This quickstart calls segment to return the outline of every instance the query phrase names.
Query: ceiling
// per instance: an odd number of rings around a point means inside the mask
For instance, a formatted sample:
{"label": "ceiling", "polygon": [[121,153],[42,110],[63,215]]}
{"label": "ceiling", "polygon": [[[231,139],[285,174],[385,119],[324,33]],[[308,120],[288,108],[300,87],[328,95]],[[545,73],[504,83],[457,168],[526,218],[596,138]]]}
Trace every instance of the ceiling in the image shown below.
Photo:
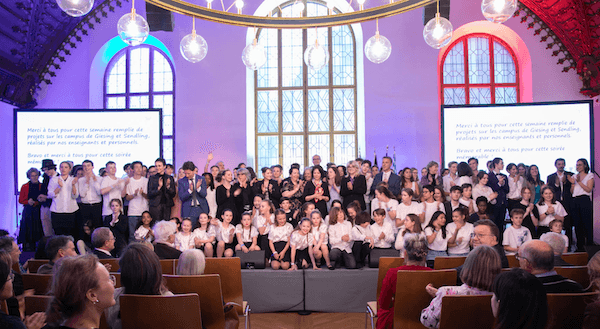
{"label": "ceiling", "polygon": [[[70,50],[85,39],[90,30],[118,6],[122,6],[122,0],[96,0],[92,11],[84,17],[74,18],[63,13],[54,0],[16,0],[0,2],[0,70],[0,101],[24,108],[34,108],[37,104],[36,100],[41,87],[52,82],[52,78],[60,68],[62,62],[69,60]],[[576,70],[582,81],[581,93],[590,97],[600,95],[600,0],[521,0],[520,11],[516,14],[542,41],[548,43],[549,55],[557,56],[557,64],[565,66],[564,71]]]}

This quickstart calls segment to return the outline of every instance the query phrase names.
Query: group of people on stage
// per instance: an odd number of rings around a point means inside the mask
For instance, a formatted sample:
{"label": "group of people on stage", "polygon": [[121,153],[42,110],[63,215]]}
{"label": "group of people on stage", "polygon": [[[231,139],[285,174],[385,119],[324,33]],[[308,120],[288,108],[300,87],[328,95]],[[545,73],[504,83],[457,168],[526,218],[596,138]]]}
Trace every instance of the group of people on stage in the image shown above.
{"label": "group of people on stage", "polygon": [[[240,252],[263,250],[273,268],[318,267],[323,263],[332,269],[343,264],[348,268],[362,267],[372,249],[395,249],[402,252],[403,237],[408,233],[422,234],[427,238],[429,250],[427,258],[431,263],[437,255],[467,255],[477,235],[473,223],[483,219],[492,220],[499,230],[498,242],[508,253],[514,253],[523,242],[550,232],[560,233],[565,230],[566,251],[571,245],[571,226],[575,224],[578,252],[593,241],[591,192],[595,183],[587,160],[579,159],[576,164],[577,173],[565,172],[565,159],[555,160],[556,172],[548,176],[547,183],[542,182],[536,165],[507,164],[505,176],[503,159],[495,158],[487,164],[488,171],[479,171],[478,159],[472,158],[467,162],[450,162],[447,169],[439,171],[439,164],[432,161],[422,170],[420,180],[416,168],[403,168],[397,175],[392,169],[392,158],[383,157],[381,168],[359,158],[344,165],[327,164],[323,169],[319,155],[313,156],[313,166],[302,169],[295,163],[287,171],[290,175],[284,179],[281,165],[261,168],[262,179],[258,179],[253,169],[241,163],[232,172],[221,161],[209,168],[212,157],[210,153],[201,176],[194,162],[186,161],[175,175],[174,167],[160,158],[144,173],[144,165],[138,161],[125,165],[125,177],[116,177],[116,164],[111,161],[106,164],[103,177],[95,174],[93,161],[85,160],[79,167],[63,160],[57,168],[52,159],[43,160],[43,183],[36,168],[26,171],[30,181],[22,186],[19,200],[24,206],[18,243],[36,244],[44,236],[59,235],[72,236],[91,250],[98,248],[91,239],[95,228],[107,227],[116,241],[111,255],[117,257],[130,241],[159,242],[179,252],[195,248],[202,249],[207,257],[229,257]],[[175,228],[156,234],[155,223],[173,221]],[[507,217],[513,224],[505,231]]]}

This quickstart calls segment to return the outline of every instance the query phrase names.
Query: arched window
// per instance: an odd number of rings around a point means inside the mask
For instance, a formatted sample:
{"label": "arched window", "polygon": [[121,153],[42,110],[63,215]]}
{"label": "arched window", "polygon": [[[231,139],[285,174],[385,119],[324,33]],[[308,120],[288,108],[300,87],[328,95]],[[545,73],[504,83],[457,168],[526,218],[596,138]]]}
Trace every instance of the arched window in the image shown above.
{"label": "arched window", "polygon": [[113,56],[106,69],[104,81],[104,108],[111,109],[143,109],[162,108],[163,129],[162,152],[167,163],[174,163],[174,133],[173,129],[174,123],[174,71],[171,61],[161,50],[151,45],[144,44],[136,47],[126,47]]}
{"label": "arched window", "polygon": [[[256,119],[253,129],[254,144],[255,166],[259,168],[279,163],[286,169],[292,164],[309,165],[312,155],[317,154],[321,156],[323,163],[333,162],[342,164],[357,157],[361,143],[357,131],[362,123],[357,123],[362,116],[358,109],[364,111],[363,100],[358,94],[362,89],[362,32],[359,46],[354,26],[335,26],[337,27],[302,30],[298,29],[258,29],[258,42],[265,47],[267,55],[267,63],[254,74],[253,83],[254,87],[249,99],[254,99],[254,104],[249,105],[254,110],[252,114]],[[327,66],[317,72],[305,66],[303,55],[307,46],[314,44],[316,36],[321,46],[327,47],[330,58]],[[328,9],[324,2],[315,2],[303,0],[304,6],[302,15],[306,17],[328,15]],[[288,17],[300,15],[294,1],[283,3],[272,10],[273,17]]]}
{"label": "arched window", "polygon": [[520,88],[519,65],[517,58],[512,50],[505,41],[495,35],[483,33],[468,34],[458,38],[447,48],[442,58],[440,79],[441,87],[441,99],[444,105],[483,104],[493,104],[516,103],[521,102]]}

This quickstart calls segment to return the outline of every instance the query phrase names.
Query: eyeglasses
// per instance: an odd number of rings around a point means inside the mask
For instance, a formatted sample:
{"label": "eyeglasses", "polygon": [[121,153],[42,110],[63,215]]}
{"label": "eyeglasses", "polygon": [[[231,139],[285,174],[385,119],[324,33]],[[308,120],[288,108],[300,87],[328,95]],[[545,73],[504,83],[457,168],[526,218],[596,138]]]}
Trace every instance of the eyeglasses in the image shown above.
{"label": "eyeglasses", "polygon": [[112,283],[113,287],[116,286],[116,277],[114,275],[110,275],[109,278]]}
{"label": "eyeglasses", "polygon": [[524,260],[530,261],[528,259],[517,254],[515,254],[515,257],[517,261]]}
{"label": "eyeglasses", "polygon": [[13,273],[9,273],[8,278],[7,276],[7,281],[13,281],[15,276],[15,274]]}
{"label": "eyeglasses", "polygon": [[487,234],[475,233],[471,233],[471,238],[475,238],[475,237],[479,239],[480,239],[486,236],[492,236],[492,234]]}

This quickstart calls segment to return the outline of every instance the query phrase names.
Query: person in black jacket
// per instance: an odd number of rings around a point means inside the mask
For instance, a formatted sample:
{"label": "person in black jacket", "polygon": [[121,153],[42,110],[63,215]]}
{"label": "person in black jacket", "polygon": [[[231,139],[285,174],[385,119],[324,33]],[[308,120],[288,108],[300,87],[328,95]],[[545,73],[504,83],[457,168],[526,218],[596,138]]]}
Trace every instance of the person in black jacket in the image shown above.
{"label": "person in black jacket", "polygon": [[364,199],[364,195],[367,190],[367,186],[365,176],[360,174],[359,169],[358,163],[356,161],[352,161],[347,164],[348,176],[342,178],[340,193],[341,196],[343,196],[343,205],[344,209],[353,201],[358,201],[360,205],[362,210],[366,210],[366,207]]}
{"label": "person in black jacket", "polygon": [[93,253],[95,255],[100,259],[109,259],[114,258],[111,253],[115,247],[115,238],[112,232],[109,228],[105,227],[99,227],[93,231],[92,236],[92,244],[94,248]]}
{"label": "person in black jacket", "polygon": [[154,251],[159,258],[160,259],[178,259],[182,252],[173,247],[175,239],[175,235],[177,232],[176,224],[172,222],[168,221],[162,221],[154,224],[153,230],[155,237]]}
{"label": "person in black jacket", "polygon": [[152,216],[156,221],[169,220],[170,218],[171,208],[174,204],[173,198],[176,196],[176,187],[174,177],[165,174],[166,164],[165,160],[159,157],[154,163],[158,173],[148,178],[148,190],[149,210]]}
{"label": "person in black jacket", "polygon": [[122,205],[121,200],[117,199],[110,200],[110,207],[113,213],[113,214],[104,217],[103,222],[103,226],[109,228],[112,232],[115,239],[114,248],[111,253],[115,258],[118,258],[123,250],[127,245],[129,234],[129,230],[128,217],[122,213]]}

